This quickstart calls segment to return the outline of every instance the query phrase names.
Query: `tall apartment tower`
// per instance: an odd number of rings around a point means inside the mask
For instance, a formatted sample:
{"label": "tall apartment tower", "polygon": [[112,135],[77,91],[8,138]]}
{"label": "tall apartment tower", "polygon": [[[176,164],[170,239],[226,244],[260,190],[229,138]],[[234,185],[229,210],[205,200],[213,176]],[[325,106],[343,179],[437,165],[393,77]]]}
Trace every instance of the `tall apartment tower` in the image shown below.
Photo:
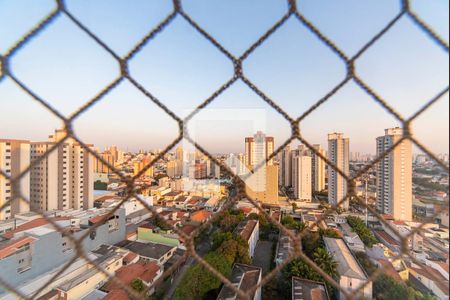
{"label": "tall apartment tower", "polygon": [[[377,208],[381,213],[393,215],[394,219],[399,220],[412,221],[412,144],[410,140],[405,140],[400,144],[377,165]],[[377,137],[377,155],[381,155],[402,138],[403,132],[402,128],[385,129],[385,136]]]}
{"label": "tall apartment tower", "polygon": [[[263,133],[259,131],[254,137],[249,137],[245,139],[245,164],[248,166],[254,166],[258,164],[258,160],[262,157],[257,156],[264,151],[264,159],[266,159],[272,155],[274,151],[274,137],[266,137]],[[273,159],[266,164],[269,165],[273,165]],[[255,140],[258,139],[258,141]],[[264,149],[261,148],[264,147]]]}
{"label": "tall apartment tower", "polygon": [[300,154],[294,156],[292,160],[292,185],[294,189],[294,194],[296,198],[301,201],[312,202],[312,158],[309,156]]}
{"label": "tall apartment tower", "polygon": [[[105,174],[109,174],[113,173],[109,166],[102,161],[95,157],[93,157],[94,163],[94,173]],[[101,154],[98,150],[97,152],[98,156],[99,156],[106,162],[111,166],[115,166],[116,160],[114,154],[109,150],[107,150],[102,153]]]}
{"label": "tall apartment tower", "polygon": [[[328,158],[335,166],[345,174],[349,176],[349,139],[344,137],[343,133],[333,133],[328,135]],[[329,167],[328,178],[328,200],[330,204],[335,205],[342,201],[347,194],[347,181],[335,170],[331,167]],[[339,205],[342,209],[348,210],[349,206],[349,202],[348,199]]]}
{"label": "tall apartment tower", "polygon": [[[14,140],[4,140],[0,139],[0,169],[5,173],[13,178],[14,178],[21,174],[30,164],[30,141]],[[18,200],[14,200],[0,212],[0,221],[11,219],[14,215],[19,213],[28,212],[30,207],[25,202]],[[12,199],[12,183],[4,177],[0,175],[0,207]],[[20,181],[21,194],[27,199],[23,200],[29,200],[30,194],[30,177],[28,172]]]}
{"label": "tall apartment tower", "polygon": [[[94,159],[82,146],[72,139],[68,139],[31,169],[30,182],[30,196],[32,209],[43,211],[75,209],[82,209],[86,210],[93,207],[93,179]],[[53,148],[66,134],[64,130],[57,130],[54,135],[50,136],[48,142],[41,142],[31,143],[31,162],[35,161]]]}
{"label": "tall apartment tower", "polygon": [[[312,183],[313,191],[318,192],[320,192],[324,190],[326,185],[326,162],[318,155],[314,153],[312,153]],[[326,150],[320,145],[313,145],[314,149],[324,157],[326,157]]]}
{"label": "tall apartment tower", "polygon": [[278,203],[278,166],[273,165],[273,159],[265,163],[267,159],[274,151],[274,137],[267,137],[263,132],[257,132],[254,136],[245,139],[245,163],[248,169],[254,171],[254,173],[246,182],[247,192],[253,199],[268,203]]}
{"label": "tall apartment tower", "polygon": [[280,171],[279,175],[280,179],[280,186],[287,187],[291,187],[292,185],[292,152],[290,146],[288,146],[281,152],[280,161]]}

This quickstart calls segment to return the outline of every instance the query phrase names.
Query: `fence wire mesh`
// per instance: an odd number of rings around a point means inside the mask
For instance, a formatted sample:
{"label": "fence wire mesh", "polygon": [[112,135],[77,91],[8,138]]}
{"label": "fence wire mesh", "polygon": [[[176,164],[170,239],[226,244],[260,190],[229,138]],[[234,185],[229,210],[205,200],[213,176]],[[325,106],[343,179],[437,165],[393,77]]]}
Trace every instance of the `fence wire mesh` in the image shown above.
{"label": "fence wire mesh", "polygon": [[[306,234],[306,229],[296,235],[267,213],[259,203],[247,194],[244,182],[251,174],[243,178],[236,175],[190,136],[188,130],[188,122],[238,81],[242,82],[290,123],[292,134],[267,160],[256,167],[254,172],[283,151],[286,146],[295,141],[303,143],[310,151],[324,160],[326,164],[346,180],[349,188],[346,196],[336,205],[327,210],[316,222],[317,227],[328,215],[336,212],[341,203],[351,198],[357,201],[395,234],[401,242],[402,250],[397,258],[407,257],[417,265],[424,266],[411,253],[408,244],[409,239],[425,226],[425,222],[407,236],[403,236],[374,209],[356,194],[355,182],[363,176],[405,140],[409,140],[438,164],[445,172],[449,172],[449,167],[414,136],[411,126],[414,121],[434,104],[448,94],[448,86],[439,91],[433,99],[424,99],[423,104],[412,117],[405,118],[390,105],[388,100],[383,98],[359,76],[355,64],[361,57],[403,18],[408,18],[441,50],[448,53],[449,48],[448,43],[427,24],[412,8],[410,0],[401,0],[401,8],[397,15],[391,20],[358,51],[354,56],[350,57],[310,21],[306,18],[296,0],[287,0],[288,8],[284,15],[240,56],[235,56],[203,28],[182,8],[183,0],[173,0],[173,10],[157,26],[146,35],[123,58],[118,54],[68,10],[64,0],[56,0],[54,9],[0,57],[0,85],[7,77],[11,80],[27,94],[58,118],[64,125],[66,136],[40,157],[32,162],[30,166],[15,178],[0,169],[0,175],[10,181],[12,186],[12,198],[0,207],[0,212],[17,200],[29,204],[30,200],[21,194],[20,182],[28,172],[69,139],[73,139],[81,145],[83,149],[107,166],[126,186],[126,195],[120,203],[103,218],[107,221],[124,203],[135,197],[150,213],[157,214],[156,210],[143,201],[139,192],[149,186],[135,187],[135,182],[150,168],[184,139],[215,163],[232,179],[236,194],[228,198],[225,205],[207,222],[188,235],[175,226],[167,223],[186,243],[187,251],[180,261],[165,272],[155,285],[162,282],[190,257],[209,271],[242,299],[251,299],[251,295],[259,288],[270,282],[294,259],[300,258],[349,299],[358,298],[365,285],[352,292],[342,288],[338,282],[322,270],[301,250],[301,239]],[[29,87],[16,75],[10,65],[11,59],[24,48],[34,38],[50,27],[60,16],[65,16],[94,41],[116,60],[120,75],[71,115],[66,117]],[[128,68],[128,63],[173,22],[175,18],[182,18],[225,56],[234,67],[233,76],[204,101],[186,118],[179,117],[133,77]],[[346,65],[347,73],[346,78],[332,89],[299,117],[292,116],[267,95],[245,75],[243,63],[259,47],[263,44],[290,19],[295,19],[312,33],[323,45],[327,47]],[[73,128],[74,121],[102,99],[124,81],[128,81],[144,95],[159,107],[179,125],[179,136],[171,143],[134,177],[126,177],[116,168],[96,153],[78,137]],[[349,176],[316,150],[301,134],[300,125],[308,116],[350,82],[354,83],[400,123],[403,128],[403,138],[382,154],[354,176]],[[264,277],[259,285],[245,291],[239,289],[226,277],[210,265],[196,252],[194,240],[202,231],[218,219],[229,209],[241,199],[247,199],[273,224],[294,243],[294,247],[285,261]],[[83,258],[101,273],[124,289],[130,297],[138,299],[142,296],[86,255],[81,243],[102,223],[97,223],[79,239],[66,235],[75,246],[76,255],[32,295],[25,295],[15,287],[8,284],[6,280],[0,276],[0,285],[21,299],[37,299],[46,287],[56,279],[79,258]],[[52,218],[39,211],[35,211],[60,233],[64,233],[64,229]],[[367,281],[366,286],[386,271],[380,267]],[[433,279],[435,274],[428,274]]]}

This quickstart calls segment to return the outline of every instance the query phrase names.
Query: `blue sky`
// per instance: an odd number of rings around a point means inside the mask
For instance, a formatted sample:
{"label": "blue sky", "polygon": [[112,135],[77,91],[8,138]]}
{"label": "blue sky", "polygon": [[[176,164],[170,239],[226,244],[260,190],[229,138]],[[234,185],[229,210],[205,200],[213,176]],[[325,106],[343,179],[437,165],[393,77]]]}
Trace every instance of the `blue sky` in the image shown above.
{"label": "blue sky", "polygon": [[[51,26],[23,48],[11,59],[11,68],[16,76],[65,115],[69,115],[118,76],[119,70],[115,60],[65,17],[61,16]],[[181,18],[177,17],[166,29],[146,46],[130,63],[131,75],[179,116],[205,100],[234,74],[231,62]],[[244,71],[246,76],[293,117],[299,116],[345,78],[345,66],[341,60],[295,19],[291,19],[244,62]],[[358,74],[397,110],[406,117],[412,114],[425,102],[448,85],[448,55],[434,43],[407,18],[403,19],[358,60],[356,65]],[[85,141],[103,147],[112,143],[128,150],[162,148],[177,136],[177,124],[126,81],[75,122],[76,133]],[[400,124],[351,81],[326,103],[313,112],[301,125],[303,135],[312,143],[326,144],[326,133],[336,131],[343,132],[350,137],[352,151],[375,152],[375,139],[386,128]],[[286,12],[287,6],[285,0],[184,0],[183,7],[192,18],[234,55],[239,56]],[[67,0],[68,9],[122,57],[145,35],[172,11],[171,0]],[[298,0],[301,12],[349,56],[353,55],[390,20],[398,13],[400,0]],[[61,124],[8,79],[0,83],[0,137],[42,140]],[[0,0],[0,53],[5,53],[16,41],[53,8],[54,0]],[[290,136],[290,124],[240,81],[209,105],[213,109],[267,109],[266,132],[275,137],[278,146]],[[253,133],[251,122],[216,121],[206,125],[198,133],[198,141],[212,152],[242,152],[244,137]],[[449,100],[447,95],[414,123],[415,135],[437,153],[449,151]],[[448,41],[448,0],[415,0],[412,5],[418,14]]]}

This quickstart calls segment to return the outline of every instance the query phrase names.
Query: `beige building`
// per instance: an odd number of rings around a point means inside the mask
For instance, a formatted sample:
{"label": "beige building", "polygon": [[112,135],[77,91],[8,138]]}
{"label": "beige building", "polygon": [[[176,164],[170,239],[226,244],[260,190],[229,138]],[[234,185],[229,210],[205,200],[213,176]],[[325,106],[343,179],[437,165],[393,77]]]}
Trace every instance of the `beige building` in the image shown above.
{"label": "beige building", "polygon": [[294,190],[294,194],[297,199],[301,201],[312,202],[312,157],[300,154],[293,157],[292,170],[292,185]]}
{"label": "beige building", "polygon": [[171,178],[180,177],[182,176],[183,168],[182,161],[176,160],[172,160],[167,163],[167,175]]}
{"label": "beige building", "polygon": [[[134,162],[133,164],[134,172],[134,176],[136,176],[153,161],[154,157],[152,155],[148,155],[146,156],[140,160]],[[153,166],[149,168],[148,168],[143,175],[143,176],[150,177],[154,177],[154,166]]]}
{"label": "beige building", "polygon": [[[318,192],[325,190],[326,186],[326,162],[321,157],[314,153],[312,153],[312,183],[313,191]],[[313,145],[314,149],[324,157],[326,157],[326,150],[320,145]]]}
{"label": "beige building", "polygon": [[[93,207],[93,171],[94,167],[93,156],[86,152],[82,146],[72,139],[69,138],[31,169],[30,182],[30,203],[33,209],[42,211],[74,209],[82,209],[86,210]],[[35,161],[53,148],[57,142],[64,138],[65,134],[65,130],[57,130],[54,135],[50,136],[48,142],[35,142],[31,143],[31,162]]]}
{"label": "beige building", "polygon": [[[263,132],[259,132],[253,137],[249,137],[245,139],[245,164],[248,166],[253,166],[257,165],[259,160],[263,157],[266,159],[272,155],[274,151],[274,138],[265,136]],[[273,160],[270,160],[266,165],[273,165]]]}
{"label": "beige building", "polygon": [[278,203],[278,166],[273,165],[273,159],[266,163],[267,158],[274,152],[274,137],[267,137],[261,132],[257,132],[254,137],[246,138],[245,141],[246,154],[245,159],[246,165],[249,170],[254,170],[254,172],[246,182],[247,193],[254,199],[266,203],[272,203],[270,204]]}
{"label": "beige building", "polygon": [[[412,144],[410,140],[405,140],[400,144],[377,165],[377,207],[380,212],[384,214],[390,214],[397,220],[412,221]],[[403,132],[402,128],[385,129],[385,136],[377,138],[377,156],[381,155],[392,147],[397,142],[402,138]]]}
{"label": "beige building", "polygon": [[[338,169],[346,175],[349,175],[349,139],[344,137],[343,133],[333,133],[328,135],[328,158]],[[336,205],[342,201],[347,195],[347,183],[346,179],[333,168],[329,166],[328,171],[328,200],[331,205]],[[349,200],[347,199],[339,206],[347,211],[349,207]]]}
{"label": "beige building", "polygon": [[[94,161],[94,173],[103,174],[111,174],[112,170],[109,168],[107,164],[95,157],[93,157]],[[108,150],[101,153],[97,151],[97,154],[106,162],[111,166],[115,166],[116,161],[115,154]]]}
{"label": "beige building", "polygon": [[[4,140],[0,139],[0,169],[5,173],[13,178],[19,176],[30,164],[30,141],[14,140]],[[6,220],[12,218],[15,214],[29,211],[29,205],[23,201],[15,200],[8,205],[4,209],[0,211],[0,220]],[[12,187],[11,182],[4,177],[0,175],[0,207],[12,199]],[[30,195],[30,176],[28,172],[21,180],[20,183],[21,193],[26,199],[28,202]]]}

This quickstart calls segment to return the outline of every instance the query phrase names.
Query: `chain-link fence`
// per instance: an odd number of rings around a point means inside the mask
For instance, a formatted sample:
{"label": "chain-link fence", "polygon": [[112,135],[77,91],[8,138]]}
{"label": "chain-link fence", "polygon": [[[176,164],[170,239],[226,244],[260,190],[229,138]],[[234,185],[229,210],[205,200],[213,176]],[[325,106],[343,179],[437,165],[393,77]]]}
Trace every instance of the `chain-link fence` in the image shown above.
{"label": "chain-link fence", "polygon": [[[139,195],[140,189],[135,189],[134,182],[181,141],[185,139],[211,160],[222,168],[223,172],[232,178],[237,194],[229,197],[221,210],[214,214],[212,219],[198,228],[192,234],[187,235],[176,227],[168,224],[186,243],[187,251],[183,258],[164,273],[156,284],[160,283],[174,272],[188,257],[192,257],[238,295],[242,299],[249,299],[256,290],[270,282],[285,267],[296,258],[300,258],[314,269],[329,283],[345,295],[349,299],[355,298],[366,286],[361,286],[358,290],[351,292],[341,287],[339,283],[318,267],[301,249],[301,239],[306,231],[295,235],[267,213],[258,202],[246,194],[245,178],[240,178],[191,138],[187,129],[190,120],[239,80],[243,83],[287,120],[291,124],[292,134],[267,160],[271,160],[292,142],[299,141],[321,158],[333,169],[346,180],[349,188],[346,197],[335,206],[327,210],[317,222],[317,225],[330,214],[336,212],[339,205],[351,197],[355,199],[381,222],[392,230],[402,242],[399,258],[407,257],[417,265],[422,266],[409,251],[408,240],[422,229],[425,223],[411,231],[410,235],[404,237],[394,228],[375,210],[356,195],[355,182],[359,179],[404,141],[409,140],[447,172],[449,167],[413,136],[411,125],[418,117],[448,93],[448,86],[439,91],[432,100],[424,99],[423,104],[411,118],[405,118],[400,114],[359,76],[354,63],[359,59],[403,18],[408,18],[435,43],[436,47],[448,54],[449,44],[442,38],[413,11],[409,0],[402,0],[400,10],[396,16],[352,57],[348,56],[310,21],[306,18],[295,0],[287,0],[288,10],[277,22],[239,57],[234,56],[188,14],[183,9],[183,0],[173,0],[173,11],[144,37],[139,42],[128,54],[122,57],[117,54],[92,31],[75,17],[67,8],[64,0],[55,0],[55,9],[37,24],[8,50],[0,56],[1,67],[0,84],[9,78],[26,93],[61,120],[67,135],[19,175],[13,178],[1,169],[0,174],[12,183],[12,198],[0,207],[2,211],[14,201],[30,202],[21,193],[20,182],[29,171],[70,138],[78,142],[85,150],[109,167],[126,185],[126,198],[103,218],[106,220],[116,212],[122,204],[132,198],[136,198],[150,211],[156,214],[155,209],[144,202]],[[47,101],[39,96],[18,77],[10,66],[11,59],[29,44],[31,40],[50,27],[62,14],[105,50],[105,55],[111,55],[117,62],[121,75],[106,86],[94,97],[69,117],[65,117]],[[171,25],[175,18],[182,18],[225,56],[234,67],[234,75],[184,119],[178,116],[133,77],[128,68],[128,64],[134,57],[163,31]],[[77,136],[73,128],[74,121],[113,90],[123,81],[128,81],[179,124],[179,136],[138,174],[132,178],[124,176],[121,172],[104,160]],[[243,62],[274,33],[291,19],[296,20],[313,34],[347,66],[347,77],[299,117],[293,117],[247,78],[243,69]],[[403,125],[403,138],[354,176],[350,176],[335,166],[327,157],[323,157],[301,134],[300,125],[311,113],[326,102],[349,82],[353,82],[391,115]],[[249,200],[260,212],[294,242],[295,246],[286,260],[263,278],[259,285],[245,291],[239,289],[226,277],[210,265],[195,251],[194,238],[202,231],[240,200],[245,198]],[[36,298],[51,283],[79,258],[83,258],[98,270],[128,292],[131,298],[140,298],[140,294],[116,278],[87,256],[81,244],[101,223],[96,223],[79,240],[70,235],[67,236],[76,247],[76,255],[67,264],[32,295],[23,295],[16,287],[9,285],[2,277],[9,275],[1,273],[0,284],[9,291],[21,298]],[[53,218],[37,212],[58,231],[64,231]],[[375,280],[384,270],[380,267],[369,279],[366,284]],[[435,274],[429,274],[433,279]]]}

